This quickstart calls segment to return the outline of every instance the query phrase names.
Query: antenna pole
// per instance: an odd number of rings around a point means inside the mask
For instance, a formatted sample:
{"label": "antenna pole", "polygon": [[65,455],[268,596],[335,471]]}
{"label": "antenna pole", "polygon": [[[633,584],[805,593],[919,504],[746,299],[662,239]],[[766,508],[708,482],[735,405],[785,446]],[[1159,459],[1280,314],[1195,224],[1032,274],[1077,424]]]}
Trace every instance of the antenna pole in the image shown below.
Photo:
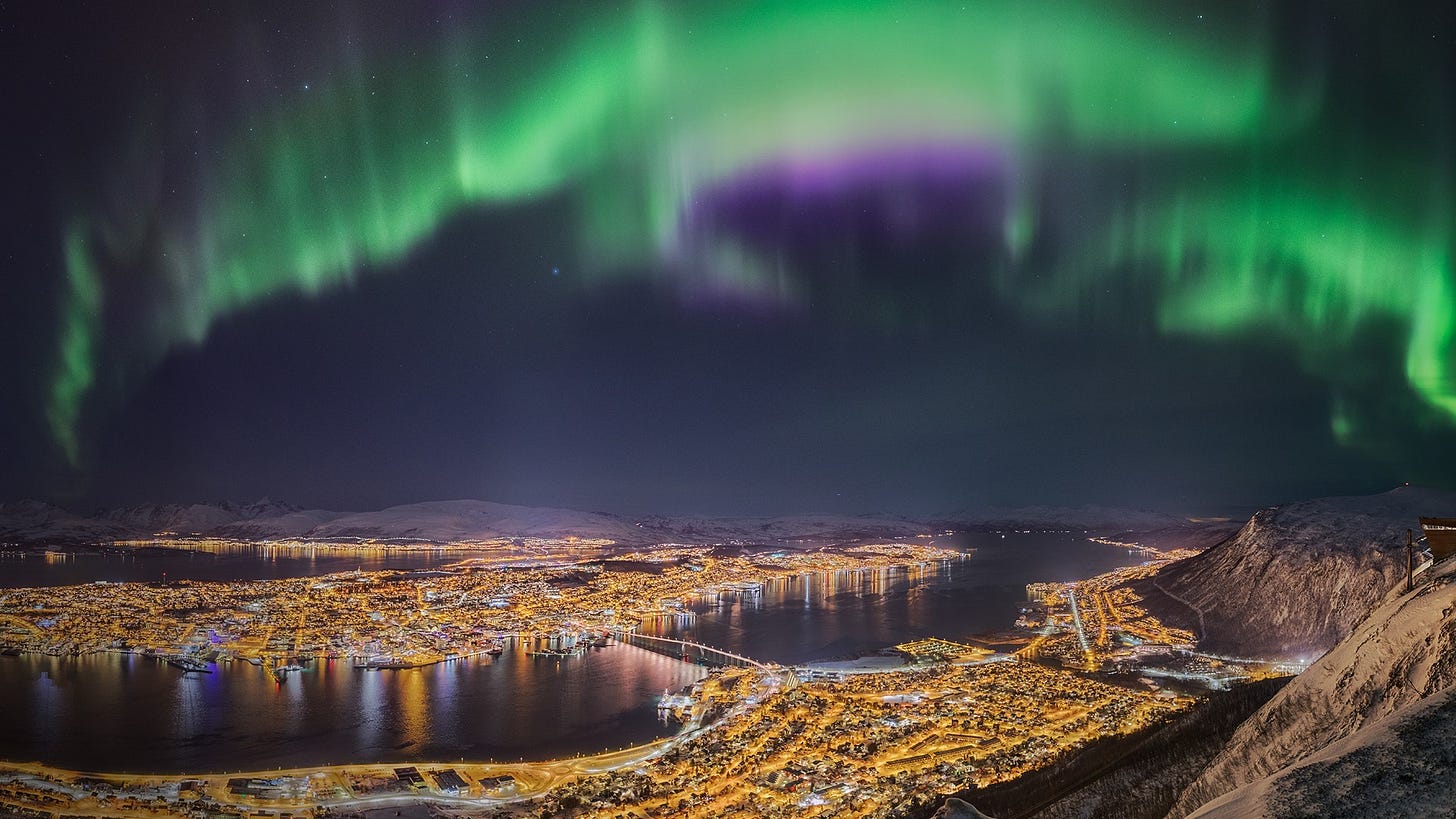
{"label": "antenna pole", "polygon": [[1414,562],[1413,537],[1413,533],[1411,529],[1407,529],[1407,592],[1413,591],[1413,566]]}

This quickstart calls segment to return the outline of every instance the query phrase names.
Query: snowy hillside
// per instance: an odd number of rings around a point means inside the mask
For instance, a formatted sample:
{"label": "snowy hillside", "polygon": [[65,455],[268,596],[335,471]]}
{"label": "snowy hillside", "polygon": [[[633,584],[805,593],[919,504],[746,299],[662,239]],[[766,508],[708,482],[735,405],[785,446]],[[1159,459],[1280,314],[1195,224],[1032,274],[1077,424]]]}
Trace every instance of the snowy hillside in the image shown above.
{"label": "snowy hillside", "polygon": [[264,499],[253,503],[237,504],[227,502],[207,504],[147,504],[101,511],[90,517],[75,514],[56,506],[32,500],[0,504],[0,540],[15,542],[106,542],[170,534],[186,536],[219,534],[235,527],[246,527],[250,524],[285,519],[302,513],[297,507]]}
{"label": "snowy hillside", "polygon": [[944,517],[948,523],[990,530],[1047,530],[1066,529],[1102,532],[1129,531],[1149,531],[1179,526],[1185,519],[1162,512],[1084,505],[1075,507],[1042,506],[969,508]]}
{"label": "snowy hillside", "polygon": [[933,815],[932,819],[993,819],[981,812],[972,805],[956,798],[949,798]]}
{"label": "snowy hillside", "polygon": [[[1227,799],[1245,804],[1297,787],[1311,798],[1340,799],[1351,772],[1350,759],[1381,765],[1385,776],[1406,771],[1405,784],[1412,785],[1408,761],[1399,761],[1394,749],[1408,742],[1418,746],[1453,730],[1428,721],[1447,722],[1453,717],[1449,700],[1431,700],[1430,708],[1410,710],[1417,704],[1449,690],[1456,681],[1456,561],[1449,561],[1408,595],[1399,588],[1340,644],[1306,670],[1239,727],[1228,744],[1180,798],[1171,816],[1183,817],[1231,791],[1250,789]],[[1443,783],[1408,795],[1412,799],[1433,799]],[[1422,764],[1456,766],[1456,757],[1447,750],[1441,760],[1428,759]],[[1209,805],[1207,816],[1235,816],[1231,808]],[[1338,811],[1301,811],[1298,815],[1340,815]],[[1372,767],[1360,775],[1378,777],[1382,772]],[[1402,815],[1421,815],[1406,811],[1402,801]],[[1418,726],[1409,728],[1419,714]]]}
{"label": "snowy hillside", "polygon": [[645,531],[660,533],[664,539],[685,542],[728,543],[780,543],[795,540],[826,541],[830,542],[862,538],[904,538],[935,531],[930,523],[902,518],[879,516],[794,515],[777,517],[739,518],[706,518],[660,517],[636,519],[635,523]]}
{"label": "snowy hillside", "polygon": [[1390,716],[1332,744],[1298,764],[1218,798],[1193,814],[1200,819],[1239,819],[1252,816],[1359,816],[1450,817],[1456,802],[1456,688],[1447,690],[1402,708]]}
{"label": "snowy hillside", "polygon": [[455,500],[408,504],[376,511],[343,515],[309,530],[307,536],[313,538],[405,538],[439,542],[454,542],[522,537],[563,537],[604,538],[616,541],[630,541],[640,537],[640,532],[628,522],[610,515],[540,507],[527,507],[472,500]]}
{"label": "snowy hillside", "polygon": [[930,523],[891,517],[812,515],[765,518],[629,517],[564,509],[520,506],[471,500],[421,502],[366,512],[337,512],[292,506],[265,500],[250,504],[144,505],[108,510],[87,518],[35,500],[0,504],[0,541],[23,543],[103,543],[168,536],[200,536],[252,540],[290,538],[324,540],[368,539],[452,543],[497,539],[578,537],[636,544],[674,542],[708,544],[773,544],[797,541],[838,542],[868,538],[908,538],[934,531]]}
{"label": "snowy hillside", "polygon": [[1139,589],[1161,614],[1198,632],[1205,649],[1243,656],[1302,658],[1317,656],[1343,639],[1404,577],[1406,532],[1414,528],[1418,535],[1420,515],[1456,515],[1456,493],[1409,487],[1402,488],[1371,496],[1325,498],[1270,508],[1257,512],[1235,536],[1197,556],[1169,566]]}
{"label": "snowy hillside", "polygon": [[1105,534],[1142,530],[1145,525],[1159,529],[1151,537],[1182,545],[1187,538],[1202,539],[1201,546],[1223,538],[1216,526],[1196,524],[1161,514],[1098,508],[1002,510],[993,518],[926,521],[886,515],[800,515],[773,517],[718,517],[628,516],[554,508],[521,506],[473,500],[437,501],[407,504],[369,512],[338,512],[300,507],[265,500],[249,504],[143,505],[105,511],[86,517],[35,500],[0,504],[0,541],[23,543],[103,543],[168,536],[199,536],[252,540],[289,538],[323,540],[371,539],[452,543],[497,539],[572,537],[609,540],[626,544],[684,543],[703,544],[743,544],[832,543],[866,539],[896,539],[936,533],[948,528],[967,529],[988,527],[1089,530]]}

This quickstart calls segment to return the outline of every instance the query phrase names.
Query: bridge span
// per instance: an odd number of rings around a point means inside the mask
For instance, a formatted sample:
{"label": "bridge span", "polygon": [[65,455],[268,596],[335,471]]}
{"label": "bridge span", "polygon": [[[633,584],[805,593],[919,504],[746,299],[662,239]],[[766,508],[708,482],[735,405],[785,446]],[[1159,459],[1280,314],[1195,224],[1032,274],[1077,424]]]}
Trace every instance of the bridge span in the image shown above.
{"label": "bridge span", "polygon": [[612,636],[620,642],[686,661],[708,666],[766,668],[765,664],[748,657],[694,642],[658,636],[641,634],[634,631],[615,630]]}

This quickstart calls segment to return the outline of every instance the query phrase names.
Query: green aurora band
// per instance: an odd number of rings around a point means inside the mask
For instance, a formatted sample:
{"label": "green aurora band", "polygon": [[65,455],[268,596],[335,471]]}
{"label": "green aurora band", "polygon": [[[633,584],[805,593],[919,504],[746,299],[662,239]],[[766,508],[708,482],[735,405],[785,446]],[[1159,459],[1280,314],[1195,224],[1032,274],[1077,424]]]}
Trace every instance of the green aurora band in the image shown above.
{"label": "green aurora band", "polygon": [[[1250,35],[1234,48],[1094,4],[955,4],[858,2],[768,2],[691,15],[675,4],[642,2],[622,12],[594,6],[573,23],[551,55],[500,59],[468,31],[457,31],[432,52],[382,69],[346,59],[335,79],[245,119],[197,169],[189,203],[153,206],[154,237],[126,226],[137,216],[112,207],[77,214],[64,238],[65,287],[46,415],[56,443],[73,465],[81,465],[83,412],[107,367],[145,371],[177,344],[201,342],[217,319],[283,294],[320,294],[366,271],[389,271],[453,215],[565,192],[578,203],[574,230],[580,268],[595,282],[633,273],[660,276],[668,286],[792,302],[802,287],[772,254],[690,220],[695,202],[753,169],[897,146],[992,146],[1004,160],[1006,269],[996,281],[1003,297],[1033,315],[1081,314],[1110,287],[1151,290],[1160,331],[1218,336],[1273,335],[1316,374],[1339,383],[1341,366],[1332,362],[1370,321],[1394,325],[1405,340],[1404,379],[1423,405],[1446,425],[1456,422],[1456,304],[1452,279],[1449,180],[1437,176],[1414,202],[1405,200],[1406,173],[1381,186],[1351,187],[1297,147],[1319,114],[1319,95],[1280,88],[1263,38]],[[1088,213],[1076,241],[1037,282],[1020,274],[1057,202],[1056,159],[1064,154],[1096,159],[1137,150],[1216,157],[1231,167],[1213,176],[1172,165],[1129,197],[1111,190]],[[146,272],[145,314],[128,339],[102,337],[114,269]],[[1357,431],[1336,405],[1335,434],[1353,441]],[[1244,156],[1273,156],[1253,169],[1239,166]],[[1123,320],[1116,303],[1100,319]]]}

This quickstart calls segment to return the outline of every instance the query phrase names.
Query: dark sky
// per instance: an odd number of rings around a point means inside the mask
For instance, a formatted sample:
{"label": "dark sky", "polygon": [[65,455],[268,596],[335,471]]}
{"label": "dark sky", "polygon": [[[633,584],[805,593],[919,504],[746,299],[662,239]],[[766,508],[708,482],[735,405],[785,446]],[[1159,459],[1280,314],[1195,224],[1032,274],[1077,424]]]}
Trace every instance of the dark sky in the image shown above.
{"label": "dark sky", "polygon": [[1048,21],[1019,5],[889,7],[818,4],[574,5],[23,4],[0,13],[7,121],[0,356],[0,497],[41,497],[71,506],[272,496],[304,505],[356,509],[455,496],[604,510],[669,513],[934,512],[994,504],[1110,504],[1197,511],[1383,489],[1406,480],[1456,486],[1456,276],[1452,275],[1453,13],[1448,5],[1088,3]]}

